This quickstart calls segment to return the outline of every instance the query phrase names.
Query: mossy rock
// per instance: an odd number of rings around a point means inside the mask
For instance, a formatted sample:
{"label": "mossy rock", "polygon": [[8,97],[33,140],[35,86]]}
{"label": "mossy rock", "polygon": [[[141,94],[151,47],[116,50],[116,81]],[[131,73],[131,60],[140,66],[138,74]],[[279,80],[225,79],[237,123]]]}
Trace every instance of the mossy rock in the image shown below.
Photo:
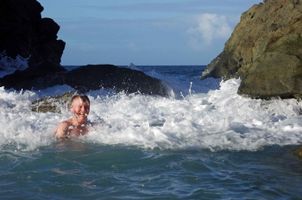
{"label": "mossy rock", "polygon": [[300,147],[294,151],[294,154],[300,158],[301,160],[302,158],[302,146]]}
{"label": "mossy rock", "polygon": [[290,55],[277,52],[270,52],[272,53],[267,53],[254,62],[250,68],[242,76],[242,81],[238,91],[239,94],[246,94],[250,96],[264,99],[277,96],[283,98],[292,98],[302,93],[302,64],[299,58],[294,55]]}
{"label": "mossy rock", "polygon": [[69,107],[69,103],[72,96],[76,94],[73,92],[68,92],[61,95],[51,97],[47,97],[37,100],[32,103],[32,111],[37,112],[44,112],[42,113],[48,112],[61,113],[62,109],[65,109]]}
{"label": "mossy rock", "polygon": [[267,0],[262,3],[257,4],[253,6],[247,11],[242,14],[240,22],[235,28],[231,36],[225,45],[223,52],[218,55],[207,67],[202,74],[202,78],[211,77],[226,79],[240,77],[242,81],[238,93],[244,95],[256,98],[262,98],[266,99],[271,97],[292,98],[302,97],[302,0]]}

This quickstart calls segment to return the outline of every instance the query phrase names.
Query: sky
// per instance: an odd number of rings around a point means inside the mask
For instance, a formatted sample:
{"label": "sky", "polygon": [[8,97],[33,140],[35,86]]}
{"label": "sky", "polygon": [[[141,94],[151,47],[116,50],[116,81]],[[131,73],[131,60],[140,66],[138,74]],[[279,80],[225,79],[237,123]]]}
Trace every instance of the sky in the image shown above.
{"label": "sky", "polygon": [[262,2],[261,0],[38,0],[45,9],[42,13],[42,17],[49,17],[55,20],[60,26],[58,37],[66,42],[66,46],[62,58],[61,64],[68,65],[103,64],[126,65],[133,63],[136,65],[206,65],[222,51],[225,43],[230,36],[234,28],[239,21],[241,14],[255,4]]}

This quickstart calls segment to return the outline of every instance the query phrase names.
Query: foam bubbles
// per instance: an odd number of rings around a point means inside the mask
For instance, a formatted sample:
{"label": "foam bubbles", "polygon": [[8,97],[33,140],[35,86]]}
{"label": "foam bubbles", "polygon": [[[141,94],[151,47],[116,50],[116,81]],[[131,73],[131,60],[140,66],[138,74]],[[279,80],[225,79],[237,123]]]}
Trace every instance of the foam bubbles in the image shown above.
{"label": "foam bubbles", "polygon": [[206,94],[196,94],[188,96],[181,100],[137,95],[133,96],[122,95],[118,97],[106,99],[96,98],[92,104],[94,106],[91,110],[98,111],[97,115],[105,120],[111,126],[104,126],[94,131],[87,136],[87,140],[107,144],[116,144],[137,145],[146,148],[206,148],[214,150],[230,149],[231,150],[256,150],[267,145],[281,145],[296,144],[302,142],[302,137],[299,133],[302,129],[301,117],[298,111],[301,107],[301,103],[294,100],[275,100],[267,101],[245,98],[236,94],[240,80],[230,80],[222,83],[220,89],[211,91]]}
{"label": "foam bubbles", "polygon": [[[285,100],[278,99],[267,101],[246,98],[236,94],[240,80],[233,79],[220,83],[220,89],[207,92],[189,95],[181,99],[156,97],[140,95],[126,95],[122,93],[115,95],[99,96],[97,91],[90,93],[91,105],[91,112],[88,118],[96,124],[91,130],[89,134],[80,138],[84,142],[111,145],[121,144],[146,148],[174,149],[203,148],[214,150],[257,150],[269,145],[285,145],[298,144],[302,142],[302,125],[300,113],[301,103],[293,99]],[[29,92],[17,93],[0,88],[0,109],[4,111],[0,115],[0,149],[4,149],[8,145],[13,145],[22,150],[35,149],[55,142],[53,135],[54,130],[58,122],[71,116],[66,109],[62,114],[52,113],[36,113],[31,111],[29,107],[36,94]]]}
{"label": "foam bubbles", "polygon": [[55,120],[55,116],[49,112],[48,114],[42,113],[36,113],[31,111],[31,102],[35,97],[35,93],[27,91],[24,92],[6,91],[1,86],[0,91],[0,107],[1,111],[0,118],[0,149],[6,149],[9,147],[13,147],[18,150],[31,150],[44,145],[50,144],[51,141],[49,121]]}
{"label": "foam bubbles", "polygon": [[19,55],[18,55],[14,58],[7,56],[5,52],[1,52],[0,55],[0,77],[3,77],[9,74],[11,74],[15,72],[17,70],[23,70],[27,68],[28,68],[28,59],[30,58],[25,58]]}

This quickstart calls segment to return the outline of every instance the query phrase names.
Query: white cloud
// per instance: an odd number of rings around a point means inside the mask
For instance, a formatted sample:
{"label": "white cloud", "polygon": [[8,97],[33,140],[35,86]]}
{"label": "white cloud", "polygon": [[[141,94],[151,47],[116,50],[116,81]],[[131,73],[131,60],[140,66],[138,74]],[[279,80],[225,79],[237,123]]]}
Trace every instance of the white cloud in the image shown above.
{"label": "white cloud", "polygon": [[190,36],[190,45],[194,48],[200,49],[201,47],[210,46],[213,42],[214,40],[219,39],[227,39],[230,35],[233,29],[228,21],[227,17],[226,16],[209,13],[203,13],[205,14],[198,15],[195,19],[195,21],[194,26],[189,29],[188,32]]}

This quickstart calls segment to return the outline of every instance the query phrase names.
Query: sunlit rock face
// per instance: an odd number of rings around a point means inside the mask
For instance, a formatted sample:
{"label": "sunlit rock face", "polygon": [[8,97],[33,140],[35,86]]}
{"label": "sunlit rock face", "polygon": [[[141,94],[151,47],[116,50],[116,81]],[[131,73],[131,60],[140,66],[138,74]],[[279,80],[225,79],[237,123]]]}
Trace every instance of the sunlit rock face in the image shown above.
{"label": "sunlit rock face", "polygon": [[301,97],[302,93],[302,4],[301,0],[265,0],[264,2],[253,6],[247,11],[242,14],[240,22],[235,29],[225,46],[223,52],[219,55],[210,63],[202,74],[202,78],[211,77],[217,77],[225,79],[236,77],[240,77],[242,81],[238,91],[239,94],[247,95],[251,97],[260,98],[280,97],[282,98]]}

